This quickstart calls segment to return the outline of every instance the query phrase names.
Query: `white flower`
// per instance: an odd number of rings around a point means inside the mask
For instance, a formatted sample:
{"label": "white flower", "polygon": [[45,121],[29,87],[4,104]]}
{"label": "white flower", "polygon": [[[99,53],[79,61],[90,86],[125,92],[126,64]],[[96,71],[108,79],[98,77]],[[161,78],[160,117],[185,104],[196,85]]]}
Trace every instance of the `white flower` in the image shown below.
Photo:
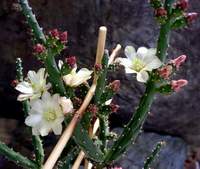
{"label": "white flower", "polygon": [[71,74],[68,74],[64,76],[63,75],[63,79],[65,83],[65,84],[71,87],[76,87],[85,82],[89,79],[91,78],[92,71],[88,70],[87,68],[83,68],[81,69],[77,72],[76,73],[77,67],[75,66],[70,73]]}
{"label": "white flower", "polygon": [[64,120],[64,115],[61,107],[59,103],[60,99],[60,97],[58,94],[54,94],[52,97],[49,92],[46,92],[42,95],[41,99],[33,100],[30,103],[30,110],[26,119],[25,120],[25,124],[32,127],[32,133],[33,135],[37,135],[46,136],[52,129],[54,133],[56,135],[57,135],[61,134],[62,130],[62,123]]}
{"label": "white flower", "polygon": [[136,77],[139,82],[144,82],[145,84],[149,78],[148,70],[149,71],[151,71],[158,68],[162,65],[162,63],[156,55],[156,49],[151,48],[149,49],[142,47],[138,48],[137,53],[135,49],[135,48],[131,46],[127,46],[125,49],[125,54],[127,58],[118,58],[117,57],[116,62],[118,62],[125,67],[125,72],[128,73],[136,73],[137,75],[137,77]]}
{"label": "white flower", "polygon": [[45,74],[45,70],[44,68],[40,68],[37,73],[34,71],[29,71],[27,76],[28,80],[27,82],[25,81],[20,82],[15,88],[17,90],[21,92],[22,93],[18,96],[17,100],[22,101],[29,99],[35,99],[39,98],[42,94],[42,93],[46,91],[51,87],[50,83],[46,84],[46,82],[47,74]]}
{"label": "white flower", "polygon": [[65,115],[72,112],[73,110],[73,104],[71,100],[66,98],[67,97],[61,97],[59,102],[62,108],[64,115]]}

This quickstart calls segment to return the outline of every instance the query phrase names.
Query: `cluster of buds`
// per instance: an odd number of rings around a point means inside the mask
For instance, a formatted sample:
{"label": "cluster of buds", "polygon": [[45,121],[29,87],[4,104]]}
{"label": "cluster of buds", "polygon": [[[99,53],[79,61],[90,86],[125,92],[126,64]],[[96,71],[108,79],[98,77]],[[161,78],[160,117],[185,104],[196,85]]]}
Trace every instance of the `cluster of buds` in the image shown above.
{"label": "cluster of buds", "polygon": [[94,67],[95,71],[98,72],[102,70],[102,65],[100,64],[95,64]]}
{"label": "cluster of buds", "polygon": [[[169,61],[169,63],[162,67],[163,68],[158,69],[158,73],[160,77],[161,78],[167,80],[169,80],[170,76],[172,75],[174,71],[179,70],[180,66],[185,62],[187,57],[185,56],[187,55],[182,55],[174,59]],[[173,91],[177,92],[184,86],[188,84],[188,81],[183,79],[179,79],[181,80],[172,80],[169,85],[165,85],[160,88],[160,91],[164,93],[165,91],[165,94],[167,90],[167,93],[171,91]]]}
{"label": "cluster of buds", "polygon": [[158,73],[161,78],[165,79],[169,79],[169,78],[173,73],[174,71],[179,70],[180,66],[186,61],[187,56],[186,55],[182,55],[174,59],[169,61],[169,63],[159,69],[158,68]]}
{"label": "cluster of buds", "polygon": [[65,61],[70,68],[74,68],[76,65],[76,57],[74,56],[73,56],[66,58]]}
{"label": "cluster of buds", "polygon": [[49,31],[49,35],[50,37],[55,39],[60,40],[61,43],[66,43],[68,39],[68,35],[67,31],[63,32],[59,32],[57,29],[54,29]]}
{"label": "cluster of buds", "polygon": [[178,0],[176,4],[175,3],[175,8],[177,8],[184,11],[187,10],[189,5],[189,1],[187,0]]}

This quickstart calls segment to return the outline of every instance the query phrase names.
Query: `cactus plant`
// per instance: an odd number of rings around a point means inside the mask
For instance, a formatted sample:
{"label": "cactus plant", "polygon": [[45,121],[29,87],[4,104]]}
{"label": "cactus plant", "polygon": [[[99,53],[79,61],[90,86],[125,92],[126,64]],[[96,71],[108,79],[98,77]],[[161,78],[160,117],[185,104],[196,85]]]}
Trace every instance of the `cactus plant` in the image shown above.
{"label": "cactus plant", "polygon": [[[70,168],[77,169],[81,163],[82,159],[85,158],[85,168],[88,169],[93,165],[97,168],[102,168],[107,167],[115,160],[124,154],[130,144],[134,143],[148,115],[156,93],[168,94],[178,90],[187,84],[185,79],[171,80],[173,73],[178,70],[181,64],[185,61],[186,57],[181,56],[165,64],[169,44],[170,30],[185,26],[195,19],[196,14],[192,13],[185,14],[185,9],[188,5],[174,4],[175,0],[151,0],[150,3],[155,11],[155,17],[161,26],[157,46],[157,52],[153,49],[141,48],[136,52],[134,48],[130,46],[125,48],[125,54],[132,57],[115,59],[117,52],[121,47],[119,44],[110,56],[105,48],[106,35],[107,29],[100,26],[96,58],[93,70],[93,81],[91,85],[85,82],[92,77],[92,72],[85,68],[81,69],[77,72],[76,57],[68,57],[63,64],[61,60],[57,66],[55,57],[61,54],[61,51],[65,49],[67,41],[67,32],[61,32],[56,29],[51,30],[47,35],[44,34],[35,17],[27,0],[19,0],[23,12],[33,33],[34,54],[44,63],[45,68],[39,70],[37,73],[33,71],[29,72],[27,79],[23,78],[21,60],[17,58],[17,75],[18,83],[16,89],[23,93],[25,89],[25,95],[21,94],[21,99],[25,115],[25,123],[32,127],[32,142],[34,147],[35,159],[32,161],[15,152],[0,142],[0,153],[23,167],[37,169],[53,169],[58,159],[57,168]],[[140,101],[137,109],[119,137],[117,137],[109,130],[109,115],[113,112],[117,111],[118,107],[112,101],[113,96],[117,93],[119,89],[120,81],[116,80],[110,83],[106,79],[111,67],[114,67],[119,64],[125,66],[125,71],[129,73],[137,73],[137,81],[145,83],[146,89]],[[62,129],[64,121],[66,128],[50,155],[44,164],[44,151],[40,135],[44,136],[53,130],[54,134],[61,134]],[[143,168],[148,168],[159,152],[161,148],[162,143],[158,143],[156,147],[147,159]],[[144,58],[139,58],[142,52],[148,55],[144,57],[150,57],[155,61],[153,66],[144,62]],[[108,142],[114,138],[116,139],[112,146],[108,146]],[[51,86],[47,84],[45,84],[50,81]],[[135,54],[139,57],[135,59]],[[74,160],[76,165],[73,165]]]}

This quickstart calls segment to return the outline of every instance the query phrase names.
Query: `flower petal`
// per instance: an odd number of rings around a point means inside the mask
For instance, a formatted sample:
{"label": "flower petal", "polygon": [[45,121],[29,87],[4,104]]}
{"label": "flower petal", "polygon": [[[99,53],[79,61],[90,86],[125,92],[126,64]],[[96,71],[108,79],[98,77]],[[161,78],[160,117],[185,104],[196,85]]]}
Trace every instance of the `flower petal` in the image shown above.
{"label": "flower petal", "polygon": [[137,81],[141,82],[146,83],[149,78],[149,76],[147,72],[145,71],[139,71],[141,72],[137,73],[137,78],[136,76],[137,80]]}
{"label": "flower petal", "polygon": [[139,59],[143,60],[146,56],[148,52],[148,49],[145,47],[140,47],[139,49],[138,47],[137,54],[138,59]]}
{"label": "flower petal", "polygon": [[135,58],[136,56],[136,51],[134,47],[132,46],[126,46],[125,50],[125,54],[127,58],[131,60]]}
{"label": "flower petal", "polygon": [[151,59],[151,63],[150,61],[145,67],[144,70],[153,71],[151,70],[155,69],[159,68],[162,64],[162,63],[156,56],[152,61]]}
{"label": "flower petal", "polygon": [[55,135],[60,135],[62,132],[62,125],[60,124],[53,126],[52,129]]}
{"label": "flower petal", "polygon": [[42,137],[43,136],[47,136],[51,129],[51,127],[50,126],[46,124],[47,125],[42,125],[39,129],[39,131]]}
{"label": "flower petal", "polygon": [[18,101],[24,101],[29,99],[33,94],[20,94],[17,98]]}
{"label": "flower petal", "polygon": [[27,118],[26,116],[25,123],[27,126],[32,126],[32,127],[36,125],[41,121],[42,117],[42,116],[38,114],[33,114],[35,115],[29,115]]}
{"label": "flower petal", "polygon": [[20,82],[15,88],[17,90],[23,93],[28,94],[32,94],[33,92],[33,90],[30,83],[23,81],[24,82]]}

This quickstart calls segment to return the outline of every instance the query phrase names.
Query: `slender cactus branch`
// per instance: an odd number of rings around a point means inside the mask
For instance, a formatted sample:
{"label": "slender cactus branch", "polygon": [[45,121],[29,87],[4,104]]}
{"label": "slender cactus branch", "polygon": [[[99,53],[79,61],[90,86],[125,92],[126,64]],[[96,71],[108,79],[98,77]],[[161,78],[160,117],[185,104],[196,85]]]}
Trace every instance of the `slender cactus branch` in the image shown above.
{"label": "slender cactus branch", "polygon": [[[50,79],[49,79],[53,86],[55,90],[56,93],[57,91],[60,95],[65,96],[66,94],[65,88],[62,80],[61,75],[58,69],[54,56],[52,56],[52,53],[49,48],[48,51],[48,56],[44,61]],[[22,8],[22,11],[26,18],[30,27],[32,30],[37,42],[39,42],[45,45],[46,45],[46,39],[41,27],[39,25],[34,14],[33,15],[32,8],[29,6],[28,1],[29,0],[19,0],[19,2]]]}
{"label": "slender cactus branch", "polygon": [[6,145],[4,143],[0,142],[0,154],[5,156],[7,159],[12,161],[16,163],[16,164],[28,169],[38,169],[38,165],[34,162],[31,160],[30,160],[19,153],[15,152],[14,150],[10,148]]}
{"label": "slender cactus branch", "polygon": [[161,141],[160,143],[159,141],[151,153],[146,159],[145,163],[144,164],[144,169],[149,169],[150,166],[156,158],[160,152],[163,145],[165,145],[165,142]]}
{"label": "slender cactus branch", "polygon": [[[65,146],[72,135],[75,128],[77,124],[83,115],[92,98],[95,93],[96,87],[97,86],[98,74],[95,73],[94,76],[93,83],[88,92],[80,108],[76,111],[74,116],[68,126],[65,130],[54,148],[49,157],[44,165],[43,169],[52,169],[54,166],[57,160],[61,154]],[[97,54],[96,57],[96,64],[101,64],[101,62],[103,55],[105,45],[107,29],[103,26],[99,28],[99,35],[97,47],[97,52],[101,53],[99,54]],[[100,43],[102,44],[99,44]]]}
{"label": "slender cactus branch", "polygon": [[[36,161],[39,166],[43,166],[42,165],[44,158],[44,152],[42,142],[40,138],[40,136],[32,136],[32,143],[33,145],[36,158]],[[19,82],[23,81],[23,71],[22,62],[20,58],[17,58],[16,61],[16,69],[17,79]],[[23,110],[25,114],[26,117],[28,114],[29,108],[29,104],[27,100],[26,100],[22,102],[23,106]],[[31,133],[31,130],[30,131]]]}
{"label": "slender cactus branch", "polygon": [[[138,108],[127,125],[117,141],[114,144],[110,150],[107,154],[105,158],[104,165],[109,163],[112,161],[117,159],[121,154],[125,152],[128,146],[133,142],[134,142],[138,135],[142,126],[148,115],[151,106],[154,99],[154,97],[156,85],[152,77],[152,75],[146,85],[147,86],[146,90],[143,96],[140,101]],[[165,61],[167,48],[168,48],[170,30],[170,19],[168,19],[166,23],[167,24],[162,25],[161,28],[159,37],[158,42],[157,51],[157,55],[160,59],[161,61]],[[172,3],[175,0],[166,0],[165,2],[165,6],[167,6],[167,10],[169,10],[170,11]]]}

